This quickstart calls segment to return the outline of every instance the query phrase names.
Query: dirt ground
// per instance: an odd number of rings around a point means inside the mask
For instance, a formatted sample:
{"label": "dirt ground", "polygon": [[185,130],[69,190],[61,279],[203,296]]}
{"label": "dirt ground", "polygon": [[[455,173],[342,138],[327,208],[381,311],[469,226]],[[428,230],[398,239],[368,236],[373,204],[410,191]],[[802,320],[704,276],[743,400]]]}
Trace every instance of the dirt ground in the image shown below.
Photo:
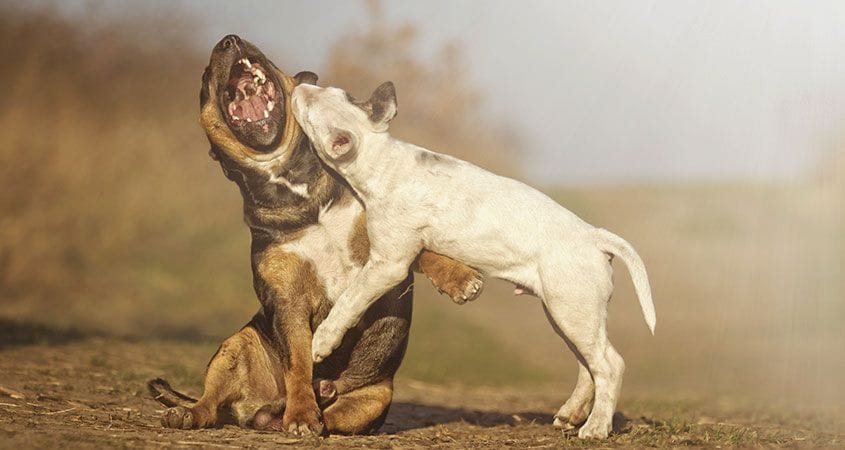
{"label": "dirt ground", "polygon": [[[728,187],[679,190],[658,188],[623,194],[613,190],[588,192],[570,196],[591,206],[589,220],[626,231],[642,248],[655,289],[659,321],[657,335],[651,336],[643,325],[628,277],[620,274],[608,324],[612,340],[626,360],[627,368],[613,436],[602,442],[582,441],[551,426],[552,414],[566,398],[577,375],[573,357],[546,323],[536,299],[512,296],[512,286],[490,281],[481,300],[457,307],[437,294],[424,279],[415,288],[414,322],[407,356],[397,379],[395,400],[384,428],[376,436],[305,438],[226,427],[212,430],[176,431],[159,427],[161,408],[146,392],[145,381],[160,375],[188,394],[200,395],[205,365],[222,338],[249,319],[256,304],[250,286],[236,283],[249,278],[248,260],[235,258],[249,243],[233,240],[221,253],[221,261],[240,261],[239,270],[198,266],[199,273],[180,273],[175,266],[155,265],[153,281],[142,278],[132,285],[174,287],[172,296],[161,295],[158,304],[112,293],[81,303],[56,295],[53,303],[0,299],[0,448],[111,447],[265,447],[290,446],[340,448],[660,447],[845,447],[844,333],[842,329],[844,281],[841,201],[812,191],[778,188],[744,190]],[[702,202],[708,204],[710,224],[701,229],[695,211]],[[202,292],[177,288],[225,279],[230,280]],[[639,215],[629,198],[660,214]],[[771,209],[780,220],[768,223]]]}
{"label": "dirt ground", "polygon": [[182,431],[164,429],[158,424],[162,407],[148,397],[144,382],[152,376],[166,375],[175,386],[197,395],[204,366],[215,344],[175,341],[141,341],[51,332],[45,329],[6,326],[0,344],[0,448],[105,447],[233,447],[261,448],[279,445],[336,448],[361,447],[371,448],[440,447],[458,448],[517,447],[658,447],[775,446],[796,447],[843,446],[845,435],[842,426],[820,418],[763,416],[741,411],[719,412],[714,406],[655,401],[625,401],[615,418],[615,433],[606,442],[586,442],[550,426],[551,414],[563,400],[560,387],[542,386],[523,388],[468,387],[470,383],[442,386],[405,379],[398,380],[396,397],[385,426],[374,436],[311,438],[298,438],[278,433],[257,432],[230,426],[212,430]]}

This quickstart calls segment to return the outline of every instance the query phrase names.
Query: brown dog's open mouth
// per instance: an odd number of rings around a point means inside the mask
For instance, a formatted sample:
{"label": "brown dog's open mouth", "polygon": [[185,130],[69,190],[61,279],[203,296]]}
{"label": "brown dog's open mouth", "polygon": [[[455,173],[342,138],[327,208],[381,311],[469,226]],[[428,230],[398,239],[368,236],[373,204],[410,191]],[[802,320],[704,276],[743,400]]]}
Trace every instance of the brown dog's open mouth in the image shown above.
{"label": "brown dog's open mouth", "polygon": [[269,132],[269,122],[280,117],[278,112],[274,113],[280,106],[278,100],[276,83],[268,76],[268,70],[260,63],[251,61],[247,58],[242,58],[232,66],[226,90],[224,105],[229,117],[231,126],[238,127],[253,126],[258,127],[264,132]]}

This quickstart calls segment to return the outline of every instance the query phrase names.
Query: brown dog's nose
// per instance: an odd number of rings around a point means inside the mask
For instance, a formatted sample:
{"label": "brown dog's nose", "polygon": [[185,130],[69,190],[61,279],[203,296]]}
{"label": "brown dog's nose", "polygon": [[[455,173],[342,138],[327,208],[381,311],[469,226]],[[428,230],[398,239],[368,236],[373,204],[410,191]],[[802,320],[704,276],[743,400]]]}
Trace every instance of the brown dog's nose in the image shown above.
{"label": "brown dog's nose", "polygon": [[241,40],[237,35],[231,34],[222,38],[222,39],[218,45],[219,45],[224,49],[239,48]]}

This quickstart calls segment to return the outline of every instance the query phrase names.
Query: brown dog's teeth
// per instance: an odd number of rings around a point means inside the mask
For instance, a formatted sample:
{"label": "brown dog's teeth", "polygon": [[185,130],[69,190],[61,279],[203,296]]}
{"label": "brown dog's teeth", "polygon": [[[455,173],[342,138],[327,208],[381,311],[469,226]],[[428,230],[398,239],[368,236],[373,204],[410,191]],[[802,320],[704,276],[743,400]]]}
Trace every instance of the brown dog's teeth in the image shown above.
{"label": "brown dog's teeth", "polygon": [[274,108],[274,103],[272,101],[268,101],[267,105],[267,109],[268,111],[272,111]]}

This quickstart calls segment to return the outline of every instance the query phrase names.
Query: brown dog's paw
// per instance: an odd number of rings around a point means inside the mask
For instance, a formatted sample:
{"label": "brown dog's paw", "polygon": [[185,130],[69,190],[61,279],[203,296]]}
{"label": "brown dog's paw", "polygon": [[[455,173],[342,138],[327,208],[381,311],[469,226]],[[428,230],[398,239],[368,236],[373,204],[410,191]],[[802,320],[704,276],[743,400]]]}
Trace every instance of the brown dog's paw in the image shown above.
{"label": "brown dog's paw", "polygon": [[325,379],[314,380],[316,394],[318,403],[322,409],[326,408],[329,405],[337,398],[337,387],[333,381]]}
{"label": "brown dog's paw", "polygon": [[196,421],[193,413],[190,409],[180,406],[169,408],[162,414],[161,422],[162,426],[167,428],[184,429],[191,429],[196,428]]}
{"label": "brown dog's paw", "polygon": [[297,436],[320,436],[324,434],[325,429],[319,408],[314,405],[314,408],[303,408],[296,410],[289,408],[285,410],[282,422],[282,430]]}
{"label": "brown dog's paw", "polygon": [[461,304],[476,299],[481,293],[484,283],[482,274],[476,270],[456,260],[424,249],[418,257],[416,263],[416,269],[430,279],[432,283],[440,292],[450,296],[455,303]]}
{"label": "brown dog's paw", "polygon": [[481,294],[484,283],[482,275],[476,270],[464,265],[455,265],[448,275],[447,279],[438,286],[439,290],[449,296],[456,304],[462,304],[475,299]]}
{"label": "brown dog's paw", "polygon": [[257,430],[268,431],[283,431],[284,429],[282,425],[282,416],[277,414],[270,412],[269,408],[261,408],[254,416],[249,426]]}

